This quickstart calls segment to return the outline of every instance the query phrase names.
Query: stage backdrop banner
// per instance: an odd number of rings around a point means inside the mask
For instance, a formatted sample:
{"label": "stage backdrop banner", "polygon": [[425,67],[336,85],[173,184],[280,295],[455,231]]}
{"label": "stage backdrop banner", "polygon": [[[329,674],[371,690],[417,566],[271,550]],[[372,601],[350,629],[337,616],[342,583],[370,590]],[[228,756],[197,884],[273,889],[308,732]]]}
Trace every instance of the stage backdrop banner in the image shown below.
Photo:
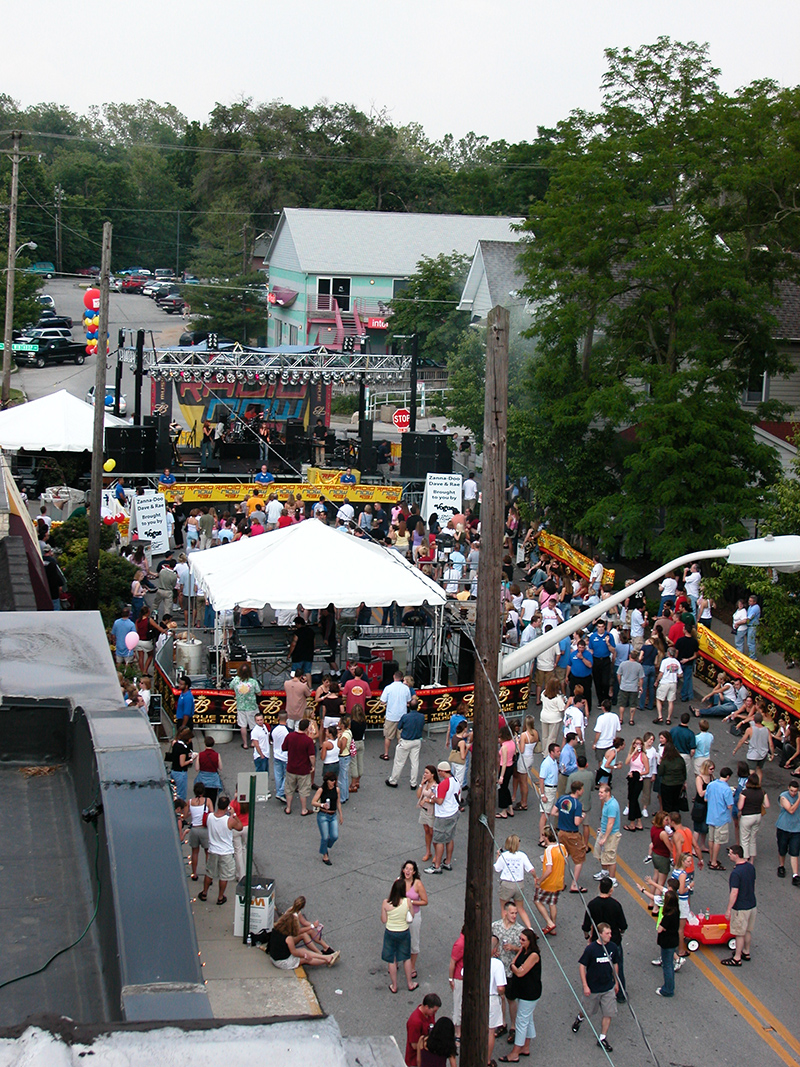
{"label": "stage backdrop banner", "polygon": [[[553,557],[566,564],[580,575],[588,579],[591,573],[593,561],[573,548],[569,543],[557,536],[543,530],[538,533],[537,540],[540,549]],[[603,586],[613,587],[615,579],[615,569],[605,568],[603,574]]]}
{"label": "stage backdrop banner", "polygon": [[[762,695],[770,704],[788,711],[795,716],[800,716],[800,685],[743,654],[711,630],[701,625],[697,628],[700,653],[706,662],[712,665],[711,678],[703,678],[715,685],[714,668],[723,670],[733,678],[740,678],[747,687]],[[697,671],[701,678],[704,673]]]}
{"label": "stage backdrop banner", "polygon": [[402,487],[383,485],[356,485],[297,483],[274,482],[266,485],[239,483],[178,483],[169,487],[161,487],[160,491],[168,501],[176,503],[207,503],[212,501],[239,502],[250,496],[253,490],[267,494],[275,492],[280,500],[286,500],[290,492],[304,501],[317,501],[321,494],[333,502],[343,502],[346,497],[352,503],[397,503],[402,497]]}

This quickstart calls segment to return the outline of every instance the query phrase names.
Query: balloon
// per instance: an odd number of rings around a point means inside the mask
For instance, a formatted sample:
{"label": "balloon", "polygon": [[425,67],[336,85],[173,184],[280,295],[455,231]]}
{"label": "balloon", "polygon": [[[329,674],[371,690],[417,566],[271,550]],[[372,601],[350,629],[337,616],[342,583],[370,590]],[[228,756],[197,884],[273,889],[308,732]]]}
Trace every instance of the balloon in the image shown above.
{"label": "balloon", "polygon": [[123,514],[119,513],[113,517],[116,523],[121,523],[125,522],[127,517]]}
{"label": "balloon", "polygon": [[92,311],[99,309],[100,299],[100,290],[95,288],[88,288],[84,296],[84,304],[86,308]]}
{"label": "balloon", "polygon": [[112,458],[105,460],[103,465],[103,469],[108,473],[112,472],[116,466],[116,461]]}
{"label": "balloon", "polygon": [[113,524],[114,520],[112,516],[108,515],[103,517],[103,523],[109,526]]}
{"label": "balloon", "polygon": [[140,639],[138,633],[134,631],[127,633],[125,639],[125,643],[126,647],[129,651],[133,651],[138,644]]}

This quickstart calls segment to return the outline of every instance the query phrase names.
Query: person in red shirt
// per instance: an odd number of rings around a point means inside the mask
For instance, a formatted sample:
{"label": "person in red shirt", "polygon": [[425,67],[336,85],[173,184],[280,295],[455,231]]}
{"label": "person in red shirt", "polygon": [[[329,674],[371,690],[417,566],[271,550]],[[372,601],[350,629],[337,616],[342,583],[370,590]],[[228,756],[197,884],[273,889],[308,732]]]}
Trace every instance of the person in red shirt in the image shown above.
{"label": "person in red shirt", "polygon": [[369,684],[363,677],[364,671],[360,665],[356,665],[353,669],[353,676],[345,685],[343,690],[345,699],[346,713],[351,717],[353,707],[359,703],[366,712],[368,700],[373,696]]}
{"label": "person in red shirt", "polygon": [[463,927],[452,948],[449,969],[449,981],[453,994],[453,1020],[456,1038],[460,1040],[461,1032],[461,1018],[463,981],[465,928]]}
{"label": "person in red shirt", "polygon": [[278,520],[278,528],[282,529],[295,523],[293,516],[291,516],[286,508],[284,508]]}
{"label": "person in red shirt", "polygon": [[685,636],[686,632],[684,624],[682,620],[678,619],[670,626],[668,633],[668,645],[674,645],[681,638]]}
{"label": "person in red shirt", "polygon": [[437,994],[427,994],[420,1005],[412,1012],[406,1024],[407,1032],[407,1041],[405,1053],[405,1064],[409,1067],[416,1067],[418,1062],[417,1053],[417,1048],[420,1038],[428,1035],[435,1021],[436,1012],[441,1006],[441,1000]]}
{"label": "person in red shirt", "polygon": [[285,782],[286,807],[284,812],[291,815],[291,804],[295,791],[300,795],[301,815],[305,816],[311,814],[307,801],[311,792],[316,756],[314,743],[308,734],[310,722],[306,717],[299,722],[296,730],[288,733],[284,739],[282,749],[288,753]]}

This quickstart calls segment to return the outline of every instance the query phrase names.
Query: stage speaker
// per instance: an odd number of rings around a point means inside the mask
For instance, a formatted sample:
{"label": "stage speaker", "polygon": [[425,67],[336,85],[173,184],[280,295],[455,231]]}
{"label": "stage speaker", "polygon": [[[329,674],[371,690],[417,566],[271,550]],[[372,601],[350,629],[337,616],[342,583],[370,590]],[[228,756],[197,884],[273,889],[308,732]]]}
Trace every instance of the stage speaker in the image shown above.
{"label": "stage speaker", "polygon": [[400,473],[402,477],[424,479],[427,473],[452,473],[452,454],[449,447],[449,437],[444,434],[418,433],[406,432],[402,438],[401,465]]}
{"label": "stage speaker", "polygon": [[303,438],[307,437],[306,431],[302,419],[287,419],[285,426],[285,435],[287,444],[291,443]]}
{"label": "stage speaker", "polygon": [[458,666],[457,685],[470,684],[474,682],[475,672],[475,656],[474,651],[467,637],[462,634],[460,640]]}
{"label": "stage speaker", "polygon": [[302,419],[288,419],[285,426],[285,434],[286,446],[285,457],[289,463],[297,465],[311,460],[311,442],[307,434]]}
{"label": "stage speaker", "polygon": [[157,431],[155,426],[127,426],[123,427],[106,427],[105,432],[105,454],[107,459],[114,459],[116,463],[116,471],[123,474],[134,473],[155,473],[157,469]]}
{"label": "stage speaker", "polygon": [[[430,685],[432,682],[432,657],[429,655],[420,655],[416,657],[414,665],[414,681],[417,688]],[[448,669],[446,664],[442,664],[440,675],[440,684],[445,688],[448,684]]]}
{"label": "stage speaker", "polygon": [[374,473],[376,469],[376,463],[374,446],[373,441],[373,421],[368,419],[362,419],[359,425],[359,442],[358,467],[361,473]]}
{"label": "stage speaker", "polygon": [[399,664],[394,660],[382,661],[381,683],[383,688],[384,688],[393,682],[395,673],[399,668]]}
{"label": "stage speaker", "polygon": [[169,418],[162,416],[151,415],[143,417],[143,425],[152,426],[156,428],[156,466],[161,469],[174,466],[174,458],[169,433]]}

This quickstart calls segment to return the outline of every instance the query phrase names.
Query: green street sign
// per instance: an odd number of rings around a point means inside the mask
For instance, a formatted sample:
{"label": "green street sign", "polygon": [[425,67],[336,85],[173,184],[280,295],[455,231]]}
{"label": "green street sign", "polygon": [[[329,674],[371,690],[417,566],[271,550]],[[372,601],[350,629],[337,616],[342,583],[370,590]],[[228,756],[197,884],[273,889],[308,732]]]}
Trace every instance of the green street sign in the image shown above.
{"label": "green street sign", "polygon": [[[12,351],[26,351],[30,352],[34,351],[38,351],[39,346],[37,344],[21,343],[12,343]],[[3,351],[5,347],[4,342],[0,342],[0,351]]]}

